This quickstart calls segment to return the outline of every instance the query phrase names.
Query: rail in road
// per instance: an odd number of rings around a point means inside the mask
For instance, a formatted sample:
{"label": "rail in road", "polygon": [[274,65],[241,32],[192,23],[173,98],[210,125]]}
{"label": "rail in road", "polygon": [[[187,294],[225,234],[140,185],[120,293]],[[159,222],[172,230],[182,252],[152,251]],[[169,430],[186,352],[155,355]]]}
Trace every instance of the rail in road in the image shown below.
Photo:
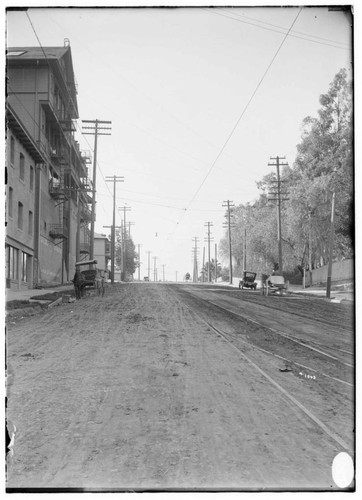
{"label": "rail in road", "polygon": [[[179,290],[185,297],[192,296],[192,300],[200,306],[205,305],[209,312],[227,314],[230,321],[234,321],[234,331],[227,334],[241,342],[247,342],[289,362],[325,376],[350,386],[354,386],[354,342],[353,321],[350,315],[351,308],[347,304],[346,311],[338,304],[332,304],[322,301],[312,307],[309,299],[301,299],[293,302],[293,306],[288,305],[288,297],[261,297],[252,291],[225,293],[214,293],[214,289],[206,289],[201,287],[198,291],[194,287],[184,288]],[[253,326],[253,335],[243,335],[246,324]],[[331,313],[339,305],[339,311]],[[313,351],[313,356],[309,355],[308,351]],[[311,308],[310,315],[306,312]],[[266,349],[269,344],[272,348]],[[321,367],[325,368],[324,372]]]}
{"label": "rail in road", "polygon": [[[210,290],[182,287],[173,290],[182,302],[198,319],[203,321],[214,333],[221,337],[260,373],[301,411],[313,421],[315,425],[345,450],[353,450],[351,434],[345,435],[342,427],[329,425],[325,415],[318,416],[319,411],[318,406],[313,407],[306,395],[303,395],[304,400],[300,401],[297,394],[288,389],[288,383],[284,384],[279,382],[273,377],[271,369],[271,359],[278,359],[283,366],[279,372],[293,372],[295,376],[307,377],[310,384],[318,382],[318,388],[310,385],[310,390],[319,394],[321,405],[334,407],[345,406],[349,408],[351,420],[353,419],[354,369],[353,334],[353,322],[342,320],[344,327],[342,332],[337,328],[330,329],[331,317],[329,307],[338,305],[323,302],[313,308],[321,307],[317,314],[317,319],[308,318],[308,329],[298,328],[298,317],[305,316],[306,299],[294,303],[293,307],[284,307],[280,299],[285,303],[288,297],[275,297],[276,308],[269,300],[265,305],[254,292],[214,293],[210,299]],[[254,356],[255,350],[266,356],[260,359]],[[312,335],[313,324],[319,340]],[[280,323],[287,327],[287,332],[280,327]],[[258,320],[255,313],[256,307],[259,311]],[[248,308],[254,313],[245,313]]]}

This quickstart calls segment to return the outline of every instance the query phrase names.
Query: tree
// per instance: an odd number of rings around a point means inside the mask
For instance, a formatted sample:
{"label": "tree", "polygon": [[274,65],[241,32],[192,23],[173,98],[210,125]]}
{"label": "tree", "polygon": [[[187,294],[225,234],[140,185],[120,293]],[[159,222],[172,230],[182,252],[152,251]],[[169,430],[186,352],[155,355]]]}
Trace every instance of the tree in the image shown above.
{"label": "tree", "polygon": [[[296,183],[309,178],[312,186],[316,187],[326,204],[326,209],[322,215],[322,222],[330,211],[330,193],[336,192],[335,225],[335,245],[337,258],[347,258],[352,256],[354,236],[353,191],[353,126],[352,89],[351,82],[347,80],[347,71],[343,69],[338,72],[330,86],[328,93],[320,96],[321,107],[316,118],[307,117],[303,123],[304,130],[301,143],[297,146],[298,154],[294,167],[294,179]],[[316,196],[310,209],[318,210],[322,198]],[[319,227],[327,227],[325,223]],[[325,196],[328,195],[328,204]]]}
{"label": "tree", "polygon": [[132,239],[128,237],[124,243],[121,232],[118,228],[116,231],[115,256],[116,264],[124,273],[121,279],[125,280],[129,277],[133,275],[138,265],[139,257],[135,250],[135,246]]}
{"label": "tree", "polygon": [[[281,174],[284,190],[288,193],[281,205],[283,265],[284,271],[291,273],[298,268],[310,267],[314,268],[326,264],[328,260],[328,243],[329,239],[332,191],[336,193],[335,216],[335,258],[339,259],[350,258],[353,254],[354,203],[353,194],[353,150],[352,103],[351,82],[347,81],[347,70],[341,70],[335,77],[327,93],[320,96],[320,107],[317,118],[306,117],[303,122],[303,130],[301,142],[297,147],[298,154],[293,167],[283,167]],[[278,261],[277,234],[277,223],[275,203],[268,201],[269,193],[275,190],[275,173],[271,172],[256,183],[261,193],[255,204],[241,204],[233,209],[232,249],[234,274],[240,276],[244,266],[244,249],[246,244],[246,270],[262,273],[271,271],[274,263]],[[228,238],[226,233],[219,246],[220,255],[226,260],[229,254]]]}
{"label": "tree", "polygon": [[[204,275],[204,279],[208,277],[209,263],[210,262],[206,262],[203,267],[201,271],[201,277],[198,279],[202,280],[202,275]],[[211,259],[210,264],[210,273],[211,279],[214,279],[215,277],[215,260],[213,259]],[[220,277],[221,275],[221,266],[218,262],[217,264],[217,277]]]}

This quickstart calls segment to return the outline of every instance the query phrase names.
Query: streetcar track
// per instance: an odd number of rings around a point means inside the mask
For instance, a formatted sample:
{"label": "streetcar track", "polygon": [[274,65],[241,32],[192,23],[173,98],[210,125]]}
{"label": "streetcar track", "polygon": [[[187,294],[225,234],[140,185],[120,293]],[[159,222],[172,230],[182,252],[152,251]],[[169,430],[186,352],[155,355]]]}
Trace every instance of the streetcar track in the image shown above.
{"label": "streetcar track", "polygon": [[[233,340],[244,343],[245,344],[252,348],[254,348],[269,355],[271,355],[282,360],[313,372],[324,377],[335,381],[349,386],[354,388],[354,383],[349,382],[332,376],[320,371],[305,365],[291,360],[262,348],[254,344],[242,339],[234,334],[224,332],[223,336],[226,335],[233,338]],[[199,318],[211,328],[217,331],[217,328],[206,321],[187,304],[183,304],[191,313],[195,315]],[[212,303],[211,301],[205,300],[205,301],[214,305],[222,309],[237,315],[245,319],[249,319],[228,310],[221,306]],[[178,297],[177,300],[181,303],[180,299]],[[176,295],[174,294],[174,295],[176,299]]]}
{"label": "streetcar track", "polygon": [[[322,323],[333,328],[338,327],[338,330],[347,333],[354,333],[350,328],[346,328],[344,324],[340,325],[335,325],[337,323],[326,320],[325,318],[321,319],[317,317],[312,318],[316,322]],[[303,318],[310,319],[309,315],[304,314],[299,311],[293,311],[292,314],[296,316]],[[271,309],[275,309],[282,310],[281,308],[275,307],[276,303],[270,304],[266,302],[262,306]],[[261,305],[257,301],[246,299],[246,301],[256,305]],[[218,289],[210,289],[209,287],[208,291],[216,292],[217,293],[222,291]],[[229,290],[233,293],[237,294],[236,290]],[[255,294],[251,291],[248,291],[247,294]],[[243,295],[243,300],[245,300],[245,295]],[[310,300],[309,296],[306,300]]]}
{"label": "streetcar track", "polygon": [[346,450],[350,451],[350,446],[339,436],[328,427],[320,420],[309,410],[292,395],[271,377],[247,356],[243,353],[241,349],[234,345],[225,335],[222,331],[202,318],[198,315],[199,319],[203,322],[216,333],[220,336],[232,347],[252,366],[275,387],[291,401],[319,427],[332,439]]}
{"label": "streetcar track", "polygon": [[237,342],[241,342],[251,347],[273,356],[289,363],[289,364],[293,364],[302,368],[312,371],[317,374],[333,380],[349,386],[354,387],[354,384],[341,379],[337,378],[315,369],[310,367],[294,361],[272,352],[250,343],[250,342],[244,340],[239,337],[228,332],[229,333],[223,332]]}
{"label": "streetcar track", "polygon": [[[289,335],[265,325],[247,316],[238,313],[218,304],[208,300],[202,299],[210,304],[245,320],[251,321],[253,323],[263,328],[266,328],[274,333],[283,337],[302,346],[317,352],[338,362],[344,365],[349,367],[354,368],[354,364],[347,363],[342,361],[334,356],[314,347],[307,344],[303,342],[299,338],[290,336]],[[335,347],[334,349],[340,352],[344,352]],[[329,348],[329,346],[325,346],[322,344],[317,344],[323,346]]]}

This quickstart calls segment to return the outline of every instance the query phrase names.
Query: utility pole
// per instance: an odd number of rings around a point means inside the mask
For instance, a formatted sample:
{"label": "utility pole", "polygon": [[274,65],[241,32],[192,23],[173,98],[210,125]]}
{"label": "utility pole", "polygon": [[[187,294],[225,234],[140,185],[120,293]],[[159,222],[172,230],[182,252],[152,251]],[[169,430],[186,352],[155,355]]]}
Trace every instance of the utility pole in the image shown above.
{"label": "utility pole", "polygon": [[217,263],[218,265],[217,260],[217,245],[215,242],[215,284],[217,281]]}
{"label": "utility pole", "polygon": [[207,231],[208,252],[208,282],[212,281],[211,280],[210,257],[210,239],[211,241],[210,232],[210,227],[214,226],[213,225],[213,223],[209,222],[207,222],[203,225],[208,228]]}
{"label": "utility pole", "polygon": [[206,281],[205,280],[205,268],[204,270],[205,264],[205,247],[203,247],[203,257],[202,274],[202,282]]}
{"label": "utility pole", "polygon": [[244,229],[244,243],[243,260],[243,272],[247,271],[246,270],[246,252],[247,248],[246,241],[246,222],[245,220]]}
{"label": "utility pole", "polygon": [[178,271],[175,271],[175,275],[176,281],[177,283],[177,279]]}
{"label": "utility pole", "polygon": [[268,163],[268,165],[276,167],[277,171],[277,180],[275,181],[277,185],[277,190],[271,193],[269,193],[277,198],[267,198],[270,200],[277,200],[277,225],[278,233],[277,237],[278,241],[278,257],[279,261],[278,264],[279,268],[277,274],[282,275],[283,271],[282,252],[282,242],[281,219],[281,202],[287,200],[288,198],[282,198],[286,193],[281,191],[281,183],[286,181],[281,181],[280,176],[280,166],[288,166],[288,163],[282,163],[279,161],[285,159],[285,157],[274,156],[269,158],[277,163]]}
{"label": "utility pole", "polygon": [[127,238],[126,217],[126,212],[131,210],[131,207],[125,206],[123,207],[117,207],[122,210],[123,210],[124,214],[123,221],[123,234],[122,238],[123,244],[123,250],[122,255],[123,253],[122,264],[122,271],[124,279],[125,279],[126,272],[126,268],[127,248],[127,241],[126,243]]}
{"label": "utility pole", "polygon": [[223,207],[227,207],[227,212],[226,216],[228,221],[227,224],[228,229],[229,249],[229,283],[232,284],[233,282],[233,278],[232,259],[232,255],[231,234],[231,212],[230,208],[234,206],[232,201],[228,200],[223,202]]}
{"label": "utility pole", "polygon": [[332,270],[333,258],[334,234],[334,225],[335,203],[335,190],[332,194],[331,218],[330,230],[329,247],[329,256],[328,269],[327,280],[326,297],[330,299],[331,287]]}
{"label": "utility pole", "polygon": [[197,254],[198,250],[197,245],[198,239],[196,236],[193,240],[195,243],[194,249],[193,250],[194,254],[194,258],[193,275],[193,281],[195,284],[198,280],[198,271]]}
{"label": "utility pole", "polygon": [[150,257],[151,251],[147,251],[148,257],[148,278],[150,281]]}
{"label": "utility pole", "polygon": [[165,264],[162,264],[163,272],[163,283],[165,280]]}
{"label": "utility pole", "polygon": [[141,257],[140,250],[141,244],[138,244],[138,262],[139,260],[138,265],[138,281],[140,281],[140,271],[141,261]]}
{"label": "utility pole", "polygon": [[[115,257],[115,239],[114,242],[114,246],[112,242],[113,241],[112,237],[112,233],[116,234],[115,233],[115,229],[121,228],[123,226],[116,226],[113,224],[112,226],[104,225],[103,228],[111,228],[111,282],[113,285],[114,281],[114,277]],[[112,264],[113,261],[113,266]]]}
{"label": "utility pole", "polygon": [[[91,221],[90,244],[90,260],[94,260],[94,240],[95,220],[96,216],[95,212],[96,204],[96,180],[97,158],[97,144],[99,135],[112,135],[106,132],[101,131],[111,130],[111,127],[102,125],[110,125],[113,123],[110,121],[104,121],[96,119],[97,120],[82,120],[82,123],[92,124],[91,125],[83,126],[83,135],[94,135],[94,141],[93,164],[93,174],[92,185],[93,189],[92,204],[92,217]],[[84,132],[84,130],[90,130],[90,132]]]}
{"label": "utility pole", "polygon": [[124,182],[124,177],[113,175],[115,176],[109,177],[111,176],[106,176],[106,182],[113,182],[113,223],[111,233],[111,283],[114,284],[115,257],[115,223],[116,201],[116,186],[117,182]]}
{"label": "utility pole", "polygon": [[157,256],[153,257],[154,261],[154,282],[156,282],[157,278],[157,274],[156,263],[157,257],[155,257]]}

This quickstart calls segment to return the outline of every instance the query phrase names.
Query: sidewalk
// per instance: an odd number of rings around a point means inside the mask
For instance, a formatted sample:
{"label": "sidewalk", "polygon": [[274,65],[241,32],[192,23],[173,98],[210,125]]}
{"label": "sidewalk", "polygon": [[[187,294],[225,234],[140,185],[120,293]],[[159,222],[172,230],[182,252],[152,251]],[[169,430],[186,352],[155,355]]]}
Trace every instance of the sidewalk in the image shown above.
{"label": "sidewalk", "polygon": [[49,288],[36,289],[14,290],[7,289],[5,292],[5,299],[7,303],[14,300],[27,300],[29,301],[31,297],[39,296],[56,292],[72,291],[74,288],[72,284],[67,284],[69,285],[64,285],[56,286]]}
{"label": "sidewalk", "polygon": [[[303,285],[289,285],[288,291],[293,294],[302,295],[312,297],[316,297],[334,302],[340,302],[345,300],[350,301],[355,301],[355,296],[354,291],[350,289],[345,289],[344,285],[332,284],[331,289],[330,299],[327,299],[326,294],[326,285],[321,285],[304,288],[303,289]],[[231,286],[235,288],[238,288],[239,280],[241,278],[234,278],[232,286],[229,282],[218,282],[217,285],[226,286]],[[258,289],[260,289],[260,280],[256,280],[258,285]],[[353,285],[349,284],[351,286]]]}
{"label": "sidewalk", "polygon": [[329,300],[335,302],[339,302],[343,300],[354,301],[354,291],[352,290],[344,289],[343,287],[335,286],[332,284],[330,296],[330,299],[327,299],[326,294],[326,286],[314,286],[305,288],[301,285],[289,285],[289,292],[296,294],[304,295],[309,296],[315,296]]}

